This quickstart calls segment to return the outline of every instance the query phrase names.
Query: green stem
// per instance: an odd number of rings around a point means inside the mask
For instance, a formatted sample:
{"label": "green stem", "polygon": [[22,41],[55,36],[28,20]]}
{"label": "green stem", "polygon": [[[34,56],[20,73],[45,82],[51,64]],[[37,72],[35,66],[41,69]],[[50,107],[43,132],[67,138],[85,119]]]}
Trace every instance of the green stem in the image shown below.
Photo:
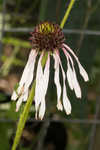
{"label": "green stem", "polygon": [[66,11],[64,16],[61,22],[60,27],[63,28],[65,23],[67,20],[71,10],[74,4],[75,0],[70,0],[70,3],[67,10]]}
{"label": "green stem", "polygon": [[[35,80],[32,86],[32,89],[31,89],[29,97],[26,103],[23,111],[21,115],[20,114],[20,119],[19,120],[17,129],[14,141],[13,145],[11,150],[16,150],[18,143],[19,145],[20,138],[22,134],[23,129],[27,120],[30,108],[32,104],[33,98],[34,100],[35,90],[35,86],[36,82]],[[45,53],[45,54],[42,60],[42,66],[43,68],[45,64],[47,59],[48,53]]]}
{"label": "green stem", "polygon": [[30,107],[31,107],[35,92],[35,83],[34,81],[32,88],[28,99],[23,111],[21,115],[20,114],[20,119],[19,120],[17,129],[16,134],[12,148],[12,150],[16,150],[16,148],[19,142],[20,138],[22,134],[23,129],[25,125],[25,123],[28,117]]}

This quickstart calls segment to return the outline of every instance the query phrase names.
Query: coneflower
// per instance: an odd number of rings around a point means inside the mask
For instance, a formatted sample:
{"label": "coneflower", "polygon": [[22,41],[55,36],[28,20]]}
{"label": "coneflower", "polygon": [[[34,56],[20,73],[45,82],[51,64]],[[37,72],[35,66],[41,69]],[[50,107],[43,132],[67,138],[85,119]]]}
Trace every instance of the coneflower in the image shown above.
{"label": "coneflower", "polygon": [[[29,88],[32,82],[34,75],[34,68],[36,60],[37,55],[39,55],[40,56],[38,62],[36,76],[36,81],[35,94],[34,101],[35,99],[36,118],[43,119],[43,117],[45,113],[46,106],[45,102],[45,98],[47,91],[49,81],[50,69],[50,61],[53,56],[54,62],[54,82],[56,86],[57,92],[57,106],[58,110],[65,110],[66,114],[70,114],[71,112],[71,104],[67,95],[66,87],[65,82],[67,76],[68,83],[71,90],[74,90],[77,98],[81,98],[82,94],[81,93],[81,89],[79,84],[77,78],[74,66],[73,58],[75,59],[78,65],[80,74],[83,78],[85,82],[89,80],[87,72],[84,69],[80,63],[77,56],[74,53],[69,46],[64,43],[65,40],[64,35],[61,28],[60,28],[58,24],[56,24],[49,22],[43,22],[41,23],[35,27],[34,31],[31,33],[32,49],[29,55],[28,61],[23,72],[21,79],[19,83],[19,86],[16,91],[13,92],[11,100],[16,100],[18,99],[16,106],[16,111],[18,111],[22,101],[27,101]],[[61,49],[63,51],[67,61],[67,69],[66,74],[63,68],[61,59],[60,58],[60,53]],[[43,68],[41,62],[46,52],[48,54],[46,62],[46,63],[43,70]],[[60,83],[59,75],[60,67],[61,69],[63,80],[63,90]],[[62,94],[62,102],[61,99],[61,92]]]}

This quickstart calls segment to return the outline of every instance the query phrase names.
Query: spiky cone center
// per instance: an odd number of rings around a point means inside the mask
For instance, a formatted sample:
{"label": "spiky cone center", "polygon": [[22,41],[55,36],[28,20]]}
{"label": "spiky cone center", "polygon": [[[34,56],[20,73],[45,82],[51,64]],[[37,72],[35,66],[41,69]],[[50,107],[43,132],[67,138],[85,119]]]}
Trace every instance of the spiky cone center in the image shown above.
{"label": "spiky cone center", "polygon": [[45,51],[49,51],[53,52],[56,48],[57,49],[61,48],[63,43],[64,43],[65,40],[64,35],[61,28],[60,28],[58,24],[56,24],[48,22],[45,22],[41,23],[35,27],[34,31],[30,34],[32,34],[32,37],[30,38],[32,42],[32,48],[38,50],[36,51],[40,51],[40,52],[44,50]]}

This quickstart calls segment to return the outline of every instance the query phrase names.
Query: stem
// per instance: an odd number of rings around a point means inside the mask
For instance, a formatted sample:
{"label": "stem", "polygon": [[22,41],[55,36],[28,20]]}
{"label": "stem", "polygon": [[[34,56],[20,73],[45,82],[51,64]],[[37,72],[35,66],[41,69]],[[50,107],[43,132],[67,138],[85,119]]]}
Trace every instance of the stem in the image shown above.
{"label": "stem", "polygon": [[64,16],[61,22],[60,27],[63,28],[65,23],[67,20],[71,10],[74,4],[75,0],[70,0],[70,3],[67,10],[66,11]]}
{"label": "stem", "polygon": [[[23,111],[21,115],[20,114],[20,119],[19,120],[17,129],[15,137],[14,142],[12,146],[12,149],[10,150],[16,150],[17,146],[19,143],[23,130],[24,127],[28,117],[30,108],[32,104],[33,98],[34,100],[35,91],[35,87],[36,81],[33,82],[35,83],[33,83],[31,91],[28,99],[26,103]],[[42,66],[43,68],[45,64],[47,59],[48,53],[45,53],[45,54],[42,60]]]}
{"label": "stem", "polygon": [[16,148],[19,142],[20,138],[22,134],[23,129],[25,125],[25,123],[27,119],[29,112],[30,106],[31,108],[32,103],[35,93],[35,83],[34,81],[32,88],[28,99],[23,111],[21,115],[20,114],[20,119],[19,120],[17,129],[16,134],[12,148],[12,150],[16,150]]}

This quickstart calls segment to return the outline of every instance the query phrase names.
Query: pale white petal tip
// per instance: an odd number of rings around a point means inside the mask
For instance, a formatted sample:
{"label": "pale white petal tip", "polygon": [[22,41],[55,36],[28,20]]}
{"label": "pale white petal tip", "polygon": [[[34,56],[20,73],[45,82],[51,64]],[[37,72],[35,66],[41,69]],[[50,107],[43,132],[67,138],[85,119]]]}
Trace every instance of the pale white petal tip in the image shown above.
{"label": "pale white petal tip", "polygon": [[71,90],[75,89],[73,87],[72,77],[72,73],[71,70],[68,69],[67,72],[67,77],[69,86]]}
{"label": "pale white petal tip", "polygon": [[18,112],[20,107],[20,104],[17,103],[16,106],[16,112]]}
{"label": "pale white petal tip", "polygon": [[18,108],[16,108],[16,112],[18,112]]}
{"label": "pale white petal tip", "polygon": [[67,115],[70,115],[71,113],[71,105],[69,105],[66,110],[65,110]]}
{"label": "pale white petal tip", "polygon": [[85,71],[84,76],[84,81],[87,82],[89,81],[89,78],[87,73]]}
{"label": "pale white petal tip", "polygon": [[39,116],[39,119],[42,120],[43,120],[43,117],[45,116]]}
{"label": "pale white petal tip", "polygon": [[85,82],[89,81],[89,78],[87,73],[84,68],[83,68],[81,64],[79,64],[80,73],[83,78]]}
{"label": "pale white petal tip", "polygon": [[39,113],[39,117],[36,111],[35,116],[36,121],[37,120],[40,119],[38,120],[43,120],[44,115],[40,114]]}
{"label": "pale white petal tip", "polygon": [[79,92],[75,91],[75,94],[78,99],[81,99],[82,95],[81,91]]}
{"label": "pale white petal tip", "polygon": [[11,100],[15,101],[16,99],[17,101],[18,96],[15,91],[14,91],[11,97]]}
{"label": "pale white petal tip", "polygon": [[61,103],[61,102],[60,100],[57,104],[57,108],[58,110],[63,111],[63,107]]}
{"label": "pale white petal tip", "polygon": [[23,100],[23,99],[22,95],[17,102],[16,105],[16,112],[18,112]]}
{"label": "pale white petal tip", "polygon": [[[38,120],[43,120],[44,114],[46,112],[39,110],[39,112],[36,111],[35,115],[35,119],[37,120],[40,119]],[[38,115],[38,113],[39,113],[39,114]]]}
{"label": "pale white petal tip", "polygon": [[63,103],[66,114],[69,115],[71,114],[71,108],[72,110],[71,105],[71,104],[69,100],[67,99],[65,99],[64,103]]}
{"label": "pale white petal tip", "polygon": [[39,119],[42,120],[44,116],[45,112],[45,104],[43,101],[44,104],[41,104],[39,112]]}
{"label": "pale white petal tip", "polygon": [[37,120],[38,119],[37,116],[37,111],[35,114],[35,119]]}
{"label": "pale white petal tip", "polygon": [[66,114],[69,115],[71,114],[71,111],[67,111]]}
{"label": "pale white petal tip", "polygon": [[[77,56],[75,55],[73,51],[68,45],[64,44],[63,45],[66,49],[70,51],[76,60],[78,64],[81,76],[82,76],[85,82],[89,81],[89,78],[87,73],[80,63]],[[65,51],[64,51],[65,53],[67,52]]]}

